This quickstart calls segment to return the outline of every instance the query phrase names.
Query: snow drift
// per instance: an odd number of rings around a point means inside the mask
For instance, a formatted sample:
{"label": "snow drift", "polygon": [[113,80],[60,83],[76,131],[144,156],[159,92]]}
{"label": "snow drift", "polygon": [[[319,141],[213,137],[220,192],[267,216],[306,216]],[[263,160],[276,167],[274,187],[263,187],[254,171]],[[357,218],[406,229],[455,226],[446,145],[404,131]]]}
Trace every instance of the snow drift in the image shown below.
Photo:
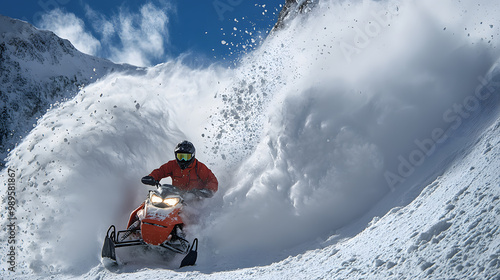
{"label": "snow drift", "polygon": [[[139,179],[170,158],[175,144],[186,137],[196,145],[198,158],[212,168],[220,182],[220,190],[205,206],[200,224],[191,226],[191,232],[200,238],[200,271],[214,272],[268,264],[319,246],[331,245],[335,239],[322,243],[337,232],[348,235],[358,233],[348,226],[361,217],[370,219],[379,211],[410,202],[421,190],[449,168],[467,159],[459,156],[493,118],[498,102],[498,28],[495,24],[499,5],[493,1],[451,2],[413,1],[323,1],[307,16],[294,18],[287,26],[271,35],[259,49],[247,55],[235,69],[223,69],[215,65],[205,69],[191,69],[178,62],[169,62],[148,69],[144,75],[111,75],[85,88],[72,100],[59,104],[40,119],[36,127],[10,155],[6,166],[16,171],[18,273],[35,273],[42,276],[54,273],[114,277],[111,273],[103,272],[99,262],[99,252],[106,229],[110,224],[125,225],[129,213],[141,202],[148,188],[139,184]],[[266,272],[310,265],[308,259],[319,253],[325,260],[314,269],[328,270],[334,261],[344,261],[347,267],[359,260],[352,268],[371,273],[361,268],[372,262],[392,268],[401,262],[381,258],[346,257],[361,249],[358,244],[378,244],[378,239],[363,239],[370,228],[350,241],[289,259],[261,270]],[[393,213],[376,225],[382,230],[366,238],[382,238],[388,225],[405,228],[406,222]],[[425,244],[453,225],[435,219],[436,225],[420,235]],[[218,274],[219,279],[233,276],[261,278],[258,268]],[[401,240],[414,240],[411,231],[419,227],[417,223],[401,234]],[[459,180],[453,180],[432,185],[458,186]],[[154,270],[130,277],[150,277]],[[490,189],[492,202],[498,204],[494,191]],[[8,214],[2,214],[3,226],[8,223]],[[406,217],[413,218],[411,210],[405,210]],[[328,271],[330,277],[344,271]],[[425,203],[432,203],[436,197],[429,196]],[[400,260],[407,257],[400,247]],[[2,174],[4,183],[8,175],[5,169]],[[493,178],[489,184],[499,184]]]}

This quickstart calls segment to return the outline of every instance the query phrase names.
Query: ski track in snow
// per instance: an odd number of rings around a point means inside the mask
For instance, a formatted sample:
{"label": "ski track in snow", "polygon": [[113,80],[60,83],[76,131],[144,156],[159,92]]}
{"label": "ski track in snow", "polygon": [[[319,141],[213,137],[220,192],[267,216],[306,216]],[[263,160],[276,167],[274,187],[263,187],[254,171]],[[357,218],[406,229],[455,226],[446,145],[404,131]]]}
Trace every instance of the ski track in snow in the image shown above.
{"label": "ski track in snow", "polygon": [[[149,68],[139,76],[113,74],[84,88],[76,97],[51,109],[9,156],[7,166],[16,172],[17,274],[8,274],[6,254],[2,254],[1,276],[30,279],[147,279],[151,278],[194,279],[337,279],[497,278],[500,267],[499,221],[500,207],[498,92],[499,27],[495,25],[499,5],[494,1],[473,1],[465,3],[418,1],[345,2],[324,1],[307,15],[290,20],[288,27],[271,35],[260,48],[243,58],[241,65],[232,70],[213,66],[206,69],[191,69],[176,61]],[[188,227],[188,234],[200,238],[200,254],[197,266],[180,269],[164,264],[157,254],[117,249],[118,256],[128,264],[107,271],[98,258],[108,225],[124,226],[131,211],[143,201],[149,187],[139,185],[140,178],[173,157],[174,144],[186,138],[195,142],[198,158],[212,168],[220,182],[220,191],[202,206],[200,223]],[[437,128],[446,131],[447,138],[425,157],[418,143],[433,136]],[[417,162],[406,173],[399,170],[402,159]],[[393,186],[386,179],[387,170],[402,178]],[[486,100],[470,104],[477,87]],[[9,223],[6,212],[1,215],[3,228]],[[0,240],[8,240],[8,231],[2,231]],[[2,182],[7,182],[7,170],[2,170]],[[0,243],[3,252],[8,252],[7,242]],[[472,108],[467,112],[456,112],[457,108]]]}

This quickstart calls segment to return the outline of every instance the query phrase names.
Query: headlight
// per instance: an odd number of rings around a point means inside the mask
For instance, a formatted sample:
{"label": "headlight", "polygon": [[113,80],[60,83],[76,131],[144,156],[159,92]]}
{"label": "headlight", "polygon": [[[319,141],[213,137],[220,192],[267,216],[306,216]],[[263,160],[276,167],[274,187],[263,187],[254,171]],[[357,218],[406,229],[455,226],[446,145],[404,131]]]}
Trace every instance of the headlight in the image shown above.
{"label": "headlight", "polygon": [[181,200],[180,198],[176,197],[171,197],[163,199],[159,196],[155,194],[152,194],[151,199],[151,203],[156,206],[161,207],[165,207],[165,206],[169,207],[173,207],[177,205]]}
{"label": "headlight", "polygon": [[153,205],[160,204],[163,202],[163,199],[159,196],[155,194],[154,193],[151,197],[151,203],[152,201]]}
{"label": "headlight", "polygon": [[171,197],[173,198],[167,198],[162,201],[168,206],[171,207],[175,206],[180,202],[180,198],[176,197]]}

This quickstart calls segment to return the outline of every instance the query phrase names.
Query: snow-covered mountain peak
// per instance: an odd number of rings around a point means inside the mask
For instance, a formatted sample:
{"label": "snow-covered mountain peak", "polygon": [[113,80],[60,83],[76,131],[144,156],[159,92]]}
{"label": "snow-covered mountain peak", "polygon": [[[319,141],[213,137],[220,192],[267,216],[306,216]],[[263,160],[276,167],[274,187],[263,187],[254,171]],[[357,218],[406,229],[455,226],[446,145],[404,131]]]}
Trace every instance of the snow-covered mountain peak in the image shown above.
{"label": "snow-covered mountain peak", "polygon": [[[40,30],[25,22],[9,18],[4,16],[0,16],[0,21],[2,25],[2,29],[0,43],[3,47],[3,55],[18,63],[32,63],[30,66],[43,65],[44,71],[40,71],[41,69],[30,67],[24,67],[25,71],[29,72],[33,75],[44,75],[38,78],[47,79],[52,76],[68,75],[70,73],[75,73],[82,72],[88,74],[94,69],[76,69],[83,66],[80,62],[85,55],[79,53],[69,41],[58,37],[53,32],[45,30]],[[100,59],[93,58],[96,62]],[[71,60],[70,57],[76,59]],[[95,65],[101,68],[102,66]]]}
{"label": "snow-covered mountain peak", "polygon": [[26,22],[8,17],[6,16],[0,15],[0,35],[4,36],[10,33],[24,34],[34,32],[32,31],[36,28]]}
{"label": "snow-covered mountain peak", "polygon": [[25,22],[0,15],[0,95],[0,111],[1,115],[0,132],[0,163],[3,167],[3,160],[16,143],[30,131],[38,118],[44,114],[51,104],[75,96],[79,89],[83,86],[91,83],[111,72],[134,72],[138,68],[128,65],[119,65],[107,60],[87,55],[80,52],[67,40],[57,37],[53,32],[40,30]]}

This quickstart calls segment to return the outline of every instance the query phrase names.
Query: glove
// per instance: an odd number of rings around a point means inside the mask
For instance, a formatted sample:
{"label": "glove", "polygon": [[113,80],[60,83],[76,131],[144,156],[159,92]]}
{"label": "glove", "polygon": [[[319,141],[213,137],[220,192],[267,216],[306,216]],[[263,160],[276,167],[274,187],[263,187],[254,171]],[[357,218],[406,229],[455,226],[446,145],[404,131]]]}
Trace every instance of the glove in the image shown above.
{"label": "glove", "polygon": [[198,197],[209,198],[213,196],[213,192],[211,190],[205,189],[194,189],[190,191],[192,193]]}
{"label": "glove", "polygon": [[141,181],[142,183],[147,185],[156,186],[160,183],[159,182],[155,180],[152,176],[146,176],[141,179]]}

